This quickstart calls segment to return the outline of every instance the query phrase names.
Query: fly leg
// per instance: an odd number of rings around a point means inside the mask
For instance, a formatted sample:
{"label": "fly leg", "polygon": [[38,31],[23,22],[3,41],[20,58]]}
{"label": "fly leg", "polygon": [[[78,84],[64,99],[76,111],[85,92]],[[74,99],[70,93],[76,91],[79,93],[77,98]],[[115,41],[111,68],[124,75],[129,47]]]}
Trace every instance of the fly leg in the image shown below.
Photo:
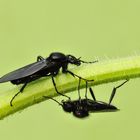
{"label": "fly leg", "polygon": [[54,101],[60,105],[62,106],[62,104],[58,101],[52,98],[53,97],[42,96],[45,98],[50,99]]}
{"label": "fly leg", "polygon": [[79,97],[79,101],[81,101],[80,92],[80,84],[81,80],[84,80],[86,83],[86,91],[85,96],[87,100],[87,88],[88,82],[93,82],[95,80],[89,80],[77,75],[70,71],[66,69],[63,69],[63,73],[68,73],[74,77],[75,77],[79,78],[78,91]]}
{"label": "fly leg", "polygon": [[13,105],[12,103],[15,98],[18,94],[22,93],[25,88],[27,84],[26,82],[21,88],[18,93],[15,94],[12,98],[10,102],[10,106],[14,106]]}
{"label": "fly leg", "polygon": [[118,86],[113,88],[109,101],[109,105],[110,105],[116,93],[116,90],[122,86],[127,82],[129,81],[127,80],[125,81],[121,84]]}
{"label": "fly leg", "polygon": [[37,62],[45,59],[41,56],[38,56],[37,58]]}
{"label": "fly leg", "polygon": [[92,88],[89,88],[89,90],[94,101],[96,101],[96,99],[93,91]]}
{"label": "fly leg", "polygon": [[65,73],[69,73],[70,74],[74,77],[76,77],[85,81],[89,82],[93,82],[95,80],[89,80],[79,76],[68,70],[65,70]]}
{"label": "fly leg", "polygon": [[79,78],[78,89],[79,101],[81,101],[80,90],[80,88],[81,78]]}
{"label": "fly leg", "polygon": [[52,77],[52,81],[54,86],[57,93],[68,98],[70,101],[70,97],[68,97],[68,96],[63,94],[59,92],[56,86],[56,85],[53,75]]}
{"label": "fly leg", "polygon": [[88,83],[86,80],[86,84],[85,93],[85,98],[88,99],[87,96]]}

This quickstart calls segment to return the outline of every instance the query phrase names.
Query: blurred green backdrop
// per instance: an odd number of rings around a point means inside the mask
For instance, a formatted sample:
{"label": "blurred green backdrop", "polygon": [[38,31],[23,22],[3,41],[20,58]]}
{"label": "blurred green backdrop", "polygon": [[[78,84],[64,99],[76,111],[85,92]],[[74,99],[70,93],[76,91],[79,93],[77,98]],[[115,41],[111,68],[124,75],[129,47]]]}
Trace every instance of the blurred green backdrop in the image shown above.
{"label": "blurred green backdrop", "polygon": [[[46,0],[26,0],[22,1],[16,0],[0,0],[0,76],[12,70],[33,62],[36,61],[37,55],[48,56],[51,52],[56,51],[72,54],[78,57],[82,56],[86,60],[92,60],[98,57],[103,59],[123,57],[140,54],[140,0],[119,0],[115,1],[109,0],[85,0],[87,1],[75,0],[68,1],[64,0],[54,0],[50,1]],[[112,140],[125,139],[129,140],[134,139],[140,139],[140,123],[139,125],[140,119],[140,93],[140,80],[136,79],[131,81],[119,90],[113,103],[121,109],[121,111],[114,113],[93,113],[89,118],[82,120],[74,118],[71,114],[64,113],[58,105],[51,101],[47,101],[33,106],[0,121],[0,138],[4,140],[32,140],[30,139],[37,140],[39,139],[44,140],[48,139],[52,140],[61,139],[71,140],[73,139],[82,140],[89,139],[87,140],[97,139]],[[97,98],[106,101],[108,101],[112,88],[121,82],[109,84],[94,87]],[[15,87],[9,83],[0,84],[0,91]],[[71,93],[72,98],[77,98],[77,93],[75,90],[75,94]],[[59,96],[57,99],[62,99]]]}

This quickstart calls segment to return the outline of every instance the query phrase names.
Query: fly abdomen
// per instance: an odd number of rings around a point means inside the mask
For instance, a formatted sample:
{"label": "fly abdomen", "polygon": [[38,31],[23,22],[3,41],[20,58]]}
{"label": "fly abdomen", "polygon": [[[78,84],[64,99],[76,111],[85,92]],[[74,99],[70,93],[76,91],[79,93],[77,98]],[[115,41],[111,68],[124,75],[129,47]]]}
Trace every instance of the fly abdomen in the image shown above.
{"label": "fly abdomen", "polygon": [[27,77],[26,77],[14,80],[11,81],[12,84],[16,84],[17,85],[21,84],[28,83],[37,79],[41,78],[41,76],[39,75],[32,75]]}

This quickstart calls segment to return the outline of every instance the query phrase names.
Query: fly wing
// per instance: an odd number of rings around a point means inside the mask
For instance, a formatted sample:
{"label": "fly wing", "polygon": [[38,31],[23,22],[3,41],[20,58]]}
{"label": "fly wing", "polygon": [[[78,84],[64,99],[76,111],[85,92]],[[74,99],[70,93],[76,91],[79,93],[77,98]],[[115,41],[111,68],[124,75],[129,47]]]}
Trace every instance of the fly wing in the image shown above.
{"label": "fly wing", "polygon": [[7,74],[0,78],[0,83],[6,82],[14,80],[21,78],[23,78],[27,76],[31,75],[40,70],[46,66],[47,66],[47,64],[46,60],[41,60],[43,61],[36,62],[23,67]]}

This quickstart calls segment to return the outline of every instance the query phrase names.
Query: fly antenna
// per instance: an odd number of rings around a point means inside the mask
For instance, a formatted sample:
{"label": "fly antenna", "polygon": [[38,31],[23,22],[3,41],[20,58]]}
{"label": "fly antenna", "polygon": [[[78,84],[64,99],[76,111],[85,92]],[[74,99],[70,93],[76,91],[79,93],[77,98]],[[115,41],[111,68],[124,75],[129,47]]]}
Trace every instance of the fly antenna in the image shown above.
{"label": "fly antenna", "polygon": [[81,60],[80,61],[80,62],[85,63],[95,63],[99,61],[97,60],[90,62],[85,61]]}

